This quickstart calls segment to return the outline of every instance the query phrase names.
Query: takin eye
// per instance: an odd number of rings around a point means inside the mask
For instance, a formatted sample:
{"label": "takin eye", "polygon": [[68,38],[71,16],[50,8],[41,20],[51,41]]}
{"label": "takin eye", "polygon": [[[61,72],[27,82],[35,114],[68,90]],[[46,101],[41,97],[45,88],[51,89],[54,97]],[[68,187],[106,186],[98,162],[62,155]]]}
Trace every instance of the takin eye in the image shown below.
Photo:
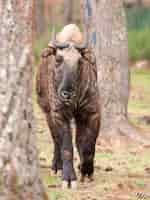
{"label": "takin eye", "polygon": [[60,65],[63,61],[63,57],[61,55],[57,55],[56,58],[56,67],[59,67]]}

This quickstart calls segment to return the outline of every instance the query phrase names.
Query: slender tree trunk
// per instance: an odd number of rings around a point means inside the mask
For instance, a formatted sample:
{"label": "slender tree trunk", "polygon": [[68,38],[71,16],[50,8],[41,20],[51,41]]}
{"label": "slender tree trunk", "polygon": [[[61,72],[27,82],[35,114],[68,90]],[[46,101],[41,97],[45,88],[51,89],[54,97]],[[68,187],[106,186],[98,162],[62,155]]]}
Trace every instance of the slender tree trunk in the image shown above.
{"label": "slender tree trunk", "polygon": [[[84,0],[84,6],[87,19],[85,17],[85,23],[94,24],[95,30],[89,26],[88,31],[93,34],[91,35],[94,48],[96,52],[96,56],[98,69],[98,80],[100,92],[101,110],[101,137],[109,139],[116,140],[116,137],[121,136],[126,136],[138,141],[142,140],[138,132],[128,121],[127,110],[129,94],[129,81],[128,58],[128,46],[126,25],[124,9],[123,8],[123,1],[119,0],[91,0]],[[95,37],[92,36],[95,35]]]}
{"label": "slender tree trunk", "polygon": [[36,0],[36,4],[35,2],[36,6],[36,28],[37,36],[39,36],[45,31],[46,27],[46,19],[44,11],[45,11],[44,6],[44,0]]}
{"label": "slender tree trunk", "polygon": [[137,5],[140,7],[142,7],[143,3],[142,4],[142,0],[137,0]]}
{"label": "slender tree trunk", "polygon": [[0,123],[0,200],[46,200],[47,198],[40,180],[39,173],[39,166],[37,156],[37,149],[35,143],[35,135],[33,114],[32,107],[32,55],[32,44],[33,30],[32,32],[33,25],[32,21],[33,17],[32,14],[34,2],[31,0],[22,1],[18,0],[0,0],[0,22],[1,26],[0,31],[1,44],[0,53]]}
{"label": "slender tree trunk", "polygon": [[73,0],[64,0],[64,25],[66,25],[70,23],[72,23],[73,17]]}
{"label": "slender tree trunk", "polygon": [[123,0],[123,2],[125,6],[130,8],[131,7],[139,6],[139,7],[143,6],[143,1],[141,0]]}

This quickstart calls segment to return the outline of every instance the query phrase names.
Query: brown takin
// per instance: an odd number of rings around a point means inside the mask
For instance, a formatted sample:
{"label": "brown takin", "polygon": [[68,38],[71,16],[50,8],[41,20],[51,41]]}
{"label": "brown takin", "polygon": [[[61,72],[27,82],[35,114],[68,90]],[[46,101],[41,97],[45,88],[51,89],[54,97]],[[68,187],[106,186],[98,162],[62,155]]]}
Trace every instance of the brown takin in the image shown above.
{"label": "brown takin", "polygon": [[43,50],[41,57],[41,63],[38,70],[36,83],[38,102],[40,106],[45,113],[50,131],[51,132],[54,144],[54,155],[52,165],[52,169],[56,174],[58,170],[62,170],[63,187],[75,187],[77,179],[73,163],[73,149],[72,136],[71,121],[74,119],[76,130],[76,144],[80,158],[80,169],[82,180],[86,176],[91,179],[94,171],[94,166],[95,146],[100,126],[100,113],[99,96],[97,80],[97,69],[94,56],[92,52],[88,47],[88,37],[86,37],[82,43],[83,37],[77,26],[72,24],[67,26],[55,37],[54,33],[51,41],[47,48]]}

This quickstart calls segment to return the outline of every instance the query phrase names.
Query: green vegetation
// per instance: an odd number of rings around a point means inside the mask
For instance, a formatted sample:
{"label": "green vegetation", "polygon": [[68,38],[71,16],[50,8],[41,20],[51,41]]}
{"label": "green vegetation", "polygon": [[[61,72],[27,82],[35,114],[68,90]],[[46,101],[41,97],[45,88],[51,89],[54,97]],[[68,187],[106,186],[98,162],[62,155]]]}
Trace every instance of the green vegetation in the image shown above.
{"label": "green vegetation", "polygon": [[146,28],[150,28],[150,8],[142,7],[132,7],[134,8],[130,8],[126,9],[126,13],[127,19],[128,29],[129,31],[136,30],[142,30]]}
{"label": "green vegetation", "polygon": [[129,31],[128,36],[128,40],[129,54],[130,60],[134,61],[139,60],[146,59],[150,60],[150,28],[145,28],[145,29],[137,31],[138,30],[133,30]]}
{"label": "green vegetation", "polygon": [[53,186],[58,185],[60,184],[60,179],[59,178],[54,176],[50,176],[50,174],[45,174],[44,176],[43,174],[44,183],[47,185],[55,185]]}
{"label": "green vegetation", "polygon": [[128,28],[128,38],[129,54],[130,60],[134,61],[144,59],[150,59],[150,18],[150,9],[148,8],[135,7],[130,9],[126,9],[127,22]]}
{"label": "green vegetation", "polygon": [[66,199],[62,194],[62,192],[52,191],[51,191],[50,195],[49,193],[50,200],[66,200]]}
{"label": "green vegetation", "polygon": [[[34,51],[35,59],[36,63],[38,63],[40,54],[41,54],[41,50],[46,47],[47,47],[48,41],[50,40],[50,36],[51,36],[50,32],[47,32],[50,34],[45,34],[45,35],[39,38],[38,39],[35,43],[34,46]],[[49,36],[49,40],[48,38]]]}
{"label": "green vegetation", "polygon": [[134,69],[132,70],[131,71],[131,92],[129,101],[129,105],[128,110],[129,108],[129,112],[140,115],[149,115],[150,111],[150,91],[150,72],[148,71]]}
{"label": "green vegetation", "polygon": [[135,182],[136,186],[140,187],[138,188],[144,189],[145,187],[145,182],[142,180],[136,180]]}
{"label": "green vegetation", "polygon": [[[47,47],[48,44],[51,39],[51,37],[52,27],[50,27],[44,35],[41,35],[37,40],[36,42],[35,40],[34,49],[35,58],[36,64],[39,60],[39,57],[41,53],[41,51],[42,49]],[[59,25],[55,27],[57,33],[58,32],[61,30],[61,25],[60,27]]]}
{"label": "green vegetation", "polygon": [[111,159],[113,155],[110,153],[97,153],[96,156],[96,158],[100,158]]}

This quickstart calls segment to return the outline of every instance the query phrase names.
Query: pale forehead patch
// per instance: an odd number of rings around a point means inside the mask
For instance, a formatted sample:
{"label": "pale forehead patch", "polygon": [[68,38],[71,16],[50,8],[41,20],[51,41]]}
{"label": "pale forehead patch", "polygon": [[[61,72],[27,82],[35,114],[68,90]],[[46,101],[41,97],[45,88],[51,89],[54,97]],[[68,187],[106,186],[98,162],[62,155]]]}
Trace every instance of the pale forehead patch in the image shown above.
{"label": "pale forehead patch", "polygon": [[61,32],[58,33],[56,37],[56,40],[61,43],[70,42],[76,43],[77,44],[81,44],[83,41],[83,35],[80,30],[78,26],[74,24],[68,24],[70,25],[66,25]]}
{"label": "pale forehead patch", "polygon": [[77,51],[79,50],[77,50],[73,47],[68,47],[70,48],[62,49],[63,50],[58,49],[57,51],[57,55],[59,55],[63,56],[65,63],[69,65],[70,66],[75,66],[73,65],[77,64],[78,60],[81,58],[81,54]]}

